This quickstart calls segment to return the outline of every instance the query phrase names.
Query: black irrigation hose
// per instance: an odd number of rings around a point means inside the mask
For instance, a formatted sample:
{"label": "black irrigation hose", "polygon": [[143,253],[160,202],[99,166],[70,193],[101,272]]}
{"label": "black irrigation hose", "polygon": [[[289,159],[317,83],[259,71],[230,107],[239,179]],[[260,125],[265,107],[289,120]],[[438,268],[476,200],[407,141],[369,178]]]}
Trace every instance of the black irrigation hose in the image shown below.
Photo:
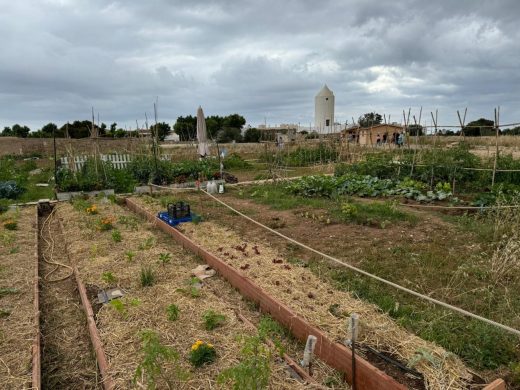
{"label": "black irrigation hose", "polygon": [[407,373],[412,375],[418,378],[419,379],[423,379],[423,374],[406,366],[400,362],[378,351],[367,345],[362,345],[362,349],[367,350],[372,353],[376,355],[388,363],[393,365],[399,368]]}

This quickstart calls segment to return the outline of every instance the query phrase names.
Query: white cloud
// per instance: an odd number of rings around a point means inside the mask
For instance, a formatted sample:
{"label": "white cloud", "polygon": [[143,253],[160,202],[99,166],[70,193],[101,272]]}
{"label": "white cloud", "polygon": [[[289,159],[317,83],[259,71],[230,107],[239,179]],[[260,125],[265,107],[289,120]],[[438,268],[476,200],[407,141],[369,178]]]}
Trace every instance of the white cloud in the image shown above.
{"label": "white cloud", "polygon": [[36,128],[49,121],[60,122],[88,117],[91,105],[101,113],[101,119],[131,126],[151,110],[155,97],[159,95],[161,120],[174,121],[178,115],[193,114],[200,103],[208,114],[242,113],[250,123],[261,123],[266,115],[269,122],[308,122],[313,120],[313,97],[325,82],[335,91],[337,116],[340,122],[373,110],[400,118],[403,108],[424,106],[426,111],[439,108],[446,121],[455,121],[455,110],[469,106],[471,117],[489,116],[494,106],[501,105],[504,120],[520,120],[520,75],[517,70],[520,59],[520,34],[515,17],[520,12],[520,2],[504,0],[499,7],[483,0],[472,0],[429,2],[417,0],[390,2],[352,0],[348,1],[244,1],[239,4],[230,0],[193,2],[157,0],[149,1],[54,0],[19,2],[0,0],[0,35],[2,39],[2,57],[0,61],[0,127],[19,122]]}

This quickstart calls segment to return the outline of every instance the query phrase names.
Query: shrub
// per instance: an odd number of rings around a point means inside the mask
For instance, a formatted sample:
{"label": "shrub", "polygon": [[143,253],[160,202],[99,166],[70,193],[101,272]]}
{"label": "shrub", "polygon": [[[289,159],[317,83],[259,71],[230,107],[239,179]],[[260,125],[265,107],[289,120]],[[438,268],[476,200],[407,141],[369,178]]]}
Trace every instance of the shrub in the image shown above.
{"label": "shrub", "polygon": [[151,267],[142,267],[140,272],[140,276],[141,286],[144,287],[152,286],[154,284],[155,280],[155,276]]}
{"label": "shrub", "polygon": [[175,321],[178,319],[179,315],[179,310],[178,306],[174,304],[170,304],[167,308],[166,310],[167,314],[167,317],[169,321]]}
{"label": "shrub", "polygon": [[203,314],[204,323],[206,330],[212,330],[218,327],[222,326],[225,321],[226,317],[224,315],[217,313],[216,312],[212,310],[208,310]]}
{"label": "shrub", "polygon": [[224,159],[223,162],[225,169],[247,169],[252,167],[252,165],[248,162],[244,160],[241,156],[235,153],[232,153]]}
{"label": "shrub", "polygon": [[213,345],[209,343],[206,343],[201,340],[197,340],[192,346],[190,352],[189,359],[190,363],[196,367],[200,367],[206,364],[209,364],[215,361],[217,356],[216,351]]}

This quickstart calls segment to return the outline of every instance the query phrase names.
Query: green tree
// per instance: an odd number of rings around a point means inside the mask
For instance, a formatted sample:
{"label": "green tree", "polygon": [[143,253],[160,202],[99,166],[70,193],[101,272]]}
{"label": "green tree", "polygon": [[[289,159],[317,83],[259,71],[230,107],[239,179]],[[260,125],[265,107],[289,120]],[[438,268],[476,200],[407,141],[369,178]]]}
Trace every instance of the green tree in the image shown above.
{"label": "green tree", "polygon": [[423,130],[423,126],[418,124],[408,125],[409,136],[414,136],[418,135],[421,136],[424,134]]}
{"label": "green tree", "polygon": [[11,128],[7,126],[5,126],[1,134],[1,136],[5,136],[6,137],[10,136],[14,136],[14,135]]}
{"label": "green tree", "polygon": [[41,135],[44,138],[49,138],[53,137],[53,133],[58,137],[63,137],[63,133],[58,131],[58,129],[57,125],[51,122],[45,125],[40,129]]}
{"label": "green tree", "polygon": [[12,132],[14,136],[19,137],[25,138],[28,137],[30,130],[30,128],[26,126],[22,126],[18,124],[16,124],[12,126]]}
{"label": "green tree", "polygon": [[[86,120],[80,121],[77,120],[72,123],[68,125],[68,133],[70,138],[85,138],[90,137],[91,133],[92,126],[92,122],[90,120]],[[65,124],[58,130],[64,134],[66,133],[67,124]],[[96,129],[97,127],[95,124],[94,126]]]}
{"label": "green tree", "polygon": [[185,117],[182,116],[178,117],[176,122],[173,127],[173,131],[178,135],[181,141],[185,141],[192,140],[196,138],[196,117],[190,115]]}
{"label": "green tree", "polygon": [[375,112],[369,112],[371,113],[366,113],[358,118],[358,122],[361,127],[368,127],[382,123],[382,116],[379,114]]}
{"label": "green tree", "polygon": [[484,136],[495,135],[495,131],[493,127],[495,121],[483,118],[479,118],[478,120],[470,122],[463,128],[464,135],[469,136]]}
{"label": "green tree", "polygon": [[170,125],[165,122],[161,122],[156,125],[155,124],[150,127],[151,132],[154,137],[156,133],[156,127],[158,132],[157,134],[159,141],[164,141],[165,137],[171,132],[171,128]]}
{"label": "green tree", "polygon": [[226,127],[225,128],[218,132],[217,138],[218,142],[223,143],[228,143],[233,141],[237,142],[241,142],[242,140],[242,136],[240,128]]}
{"label": "green tree", "polygon": [[246,122],[245,118],[242,116],[238,114],[232,114],[225,117],[224,116],[223,123],[223,127],[228,127],[233,128],[242,129]]}
{"label": "green tree", "polygon": [[259,142],[261,138],[261,131],[256,128],[249,128],[245,131],[244,136],[244,142]]}

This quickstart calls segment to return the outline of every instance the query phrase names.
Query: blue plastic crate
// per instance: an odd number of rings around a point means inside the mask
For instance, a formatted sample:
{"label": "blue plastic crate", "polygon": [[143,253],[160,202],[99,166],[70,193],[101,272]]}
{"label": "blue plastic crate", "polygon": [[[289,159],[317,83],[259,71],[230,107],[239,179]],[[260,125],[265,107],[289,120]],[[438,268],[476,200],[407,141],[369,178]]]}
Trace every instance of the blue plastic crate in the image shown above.
{"label": "blue plastic crate", "polygon": [[158,213],[157,217],[171,226],[174,227],[182,223],[188,222],[192,222],[193,218],[196,214],[191,213],[191,215],[186,217],[180,218],[175,219],[170,217],[167,211],[163,211]]}

